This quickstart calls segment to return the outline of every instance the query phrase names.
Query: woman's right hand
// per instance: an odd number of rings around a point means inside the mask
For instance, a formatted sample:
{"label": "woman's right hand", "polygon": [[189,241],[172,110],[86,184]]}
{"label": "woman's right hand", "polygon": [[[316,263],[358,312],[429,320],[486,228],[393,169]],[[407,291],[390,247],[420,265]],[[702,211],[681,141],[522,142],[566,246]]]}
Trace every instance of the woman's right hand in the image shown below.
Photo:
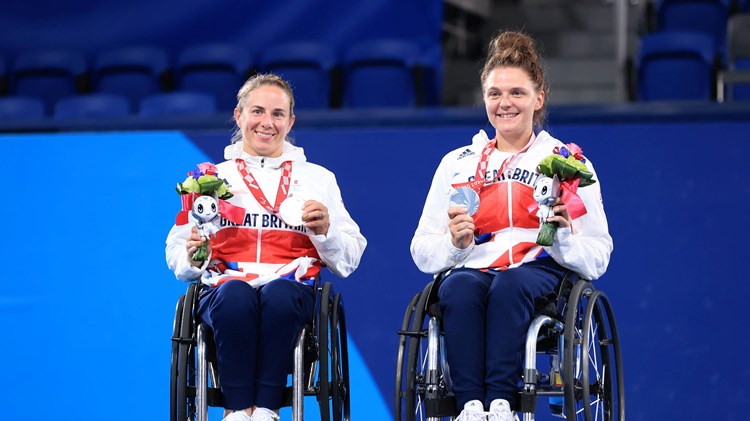
{"label": "woman's right hand", "polygon": [[452,207],[448,209],[448,215],[450,219],[449,225],[449,229],[451,233],[453,245],[460,249],[466,249],[474,242],[474,232],[475,228],[473,218],[467,214],[467,209],[464,207]]}
{"label": "woman's right hand", "polygon": [[[193,226],[192,228],[190,237],[187,239],[186,244],[187,254],[191,265],[195,267],[201,267],[204,262],[202,261],[195,261],[192,257],[195,253],[199,246],[201,246],[206,240],[206,238],[200,235],[196,226]],[[210,241],[207,246],[207,254],[210,255],[211,251]]]}

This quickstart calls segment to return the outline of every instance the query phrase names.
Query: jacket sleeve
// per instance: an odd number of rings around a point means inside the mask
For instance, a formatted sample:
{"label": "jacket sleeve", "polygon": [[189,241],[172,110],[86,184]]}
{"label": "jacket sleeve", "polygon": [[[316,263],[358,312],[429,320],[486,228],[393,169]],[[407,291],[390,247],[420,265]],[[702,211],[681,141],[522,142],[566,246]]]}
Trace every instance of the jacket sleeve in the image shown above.
{"label": "jacket sleeve", "polygon": [[173,271],[177,279],[188,282],[196,280],[201,277],[210,260],[210,256],[204,263],[202,268],[198,268],[191,265],[187,256],[186,241],[190,234],[193,225],[191,223],[182,225],[174,225],[171,229],[167,237],[166,244],[166,259],[168,267]]}
{"label": "jacket sleeve", "polygon": [[334,175],[330,173],[330,180],[326,183],[324,204],[328,209],[330,226],[326,235],[310,235],[311,240],[322,260],[331,271],[341,277],[347,277],[357,268],[367,244],[366,240],[360,231],[359,227],[353,220],[344,206],[340,190]]}
{"label": "jacket sleeve", "polygon": [[571,227],[559,227],[553,245],[545,248],[548,254],[561,265],[576,272],[585,279],[590,280],[597,279],[605,273],[613,250],[613,242],[608,230],[608,223],[603,207],[600,183],[591,162],[587,160],[587,165],[597,182],[588,186],[579,188],[577,193],[584,203],[587,213],[579,218],[572,221]]}
{"label": "jacket sleeve", "polygon": [[420,271],[427,273],[434,274],[450,268],[461,262],[470,254],[474,247],[474,243],[466,249],[459,249],[453,245],[449,228],[448,208],[449,208],[450,183],[447,172],[446,156],[439,165],[433,178],[417,228],[411,242],[410,250],[413,260]]}

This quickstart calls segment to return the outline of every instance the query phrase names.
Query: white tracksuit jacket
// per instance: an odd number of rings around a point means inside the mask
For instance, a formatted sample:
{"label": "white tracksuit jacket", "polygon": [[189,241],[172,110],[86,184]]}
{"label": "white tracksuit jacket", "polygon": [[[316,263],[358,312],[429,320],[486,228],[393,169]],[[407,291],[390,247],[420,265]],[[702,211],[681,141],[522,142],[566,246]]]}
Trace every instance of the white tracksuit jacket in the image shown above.
{"label": "white tracksuit jacket", "polygon": [[[245,209],[245,221],[239,226],[221,217],[216,237],[211,239],[212,254],[201,268],[190,266],[185,245],[193,224],[176,225],[170,230],[166,242],[167,264],[179,280],[189,281],[200,278],[203,283],[214,286],[231,279],[242,279],[256,287],[283,276],[306,280],[317,275],[323,265],[339,276],[346,277],[356,269],[366,246],[366,240],[344,207],[334,174],[321,166],[307,162],[303,149],[284,142],[282,156],[275,158],[254,157],[242,151],[242,143],[238,142],[225,148],[225,161],[217,165],[219,177],[227,180],[234,196],[227,201]],[[320,202],[328,208],[330,225],[327,235],[314,235],[303,227],[290,227],[259,204],[242,179],[235,162],[237,158],[243,159],[268,200],[275,203],[282,162],[293,161],[289,195]]]}
{"label": "white tracksuit jacket", "polygon": [[597,279],[606,271],[613,245],[602,203],[600,184],[590,159],[585,163],[598,182],[576,190],[587,210],[586,214],[574,220],[570,228],[558,227],[553,246],[543,248],[535,243],[539,226],[533,194],[534,183],[538,176],[536,167],[543,158],[553,153],[553,148],[565,145],[544,131],[539,133],[529,149],[518,156],[502,175],[498,173],[503,161],[512,155],[495,149],[490,156],[485,184],[480,191],[480,209],[474,216],[475,235],[489,234],[489,241],[479,243],[462,250],[453,246],[449,229],[448,207],[452,185],[474,179],[482,150],[490,140],[481,129],[473,138],[471,145],[455,149],[444,156],[435,173],[418,226],[411,243],[411,254],[418,268],[425,273],[436,273],[452,268],[501,269],[515,267],[525,262],[549,255],[561,265],[589,280]]}

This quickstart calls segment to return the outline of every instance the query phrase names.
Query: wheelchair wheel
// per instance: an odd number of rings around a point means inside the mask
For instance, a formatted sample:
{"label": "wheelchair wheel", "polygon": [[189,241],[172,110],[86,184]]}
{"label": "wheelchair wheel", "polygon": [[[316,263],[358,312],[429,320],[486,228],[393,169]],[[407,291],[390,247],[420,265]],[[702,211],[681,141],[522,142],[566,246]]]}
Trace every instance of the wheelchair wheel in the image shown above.
{"label": "wheelchair wheel", "polygon": [[565,412],[567,420],[624,420],[624,388],[619,338],[611,306],[605,294],[601,291],[596,291],[588,281],[578,281],[571,291],[565,318],[563,369],[563,376],[565,400]]}
{"label": "wheelchair wheel", "polygon": [[179,344],[180,332],[183,308],[184,306],[185,295],[184,294],[179,297],[176,305],[172,339],[170,373],[170,419],[173,420],[177,419],[176,410],[177,412],[177,401],[176,397],[177,391],[176,373],[178,372],[179,352]]}
{"label": "wheelchair wheel", "polygon": [[350,411],[348,357],[348,349],[346,343],[346,330],[343,309],[339,294],[331,295],[331,283],[324,283],[320,298],[320,308],[318,321],[319,359],[318,386],[318,401],[320,409],[321,420],[348,421]]}
{"label": "wheelchair wheel", "polygon": [[[434,351],[436,355],[428,355],[429,343],[429,325],[431,318],[427,311],[431,291],[434,283],[429,283],[422,292],[413,298],[407,308],[403,324],[408,329],[403,329],[399,332],[401,336],[397,366],[395,418],[397,421],[436,420],[455,416],[455,402],[448,392],[447,377],[444,372],[446,365],[439,358],[445,355],[438,350],[442,345],[442,341],[437,337]],[[429,368],[429,361],[434,357],[432,363],[435,367]],[[406,364],[404,365],[404,355],[406,355]]]}
{"label": "wheelchair wheel", "polygon": [[177,305],[173,330],[170,381],[170,417],[171,421],[195,420],[196,415],[195,396],[195,373],[196,369],[194,352],[193,323],[193,308],[196,291],[196,284],[191,284],[186,293],[179,298]]}
{"label": "wheelchair wheel", "polygon": [[404,385],[405,378],[403,374],[405,370],[404,365],[404,358],[407,351],[407,341],[411,342],[409,337],[404,333],[410,331],[410,324],[415,312],[415,307],[422,294],[417,292],[408,304],[400,332],[399,333],[399,343],[396,366],[395,389],[395,400],[394,411],[396,420],[401,420],[403,407],[405,406],[405,401],[407,394],[407,388],[405,383]]}
{"label": "wheelchair wheel", "polygon": [[332,387],[333,391],[333,420],[337,421],[341,420],[348,421],[350,418],[350,406],[348,356],[348,349],[346,325],[343,305],[340,294],[336,293],[332,304],[331,321],[331,334],[332,366],[333,370],[332,375],[333,383]]}
{"label": "wheelchair wheel", "polygon": [[412,302],[407,310],[403,325],[409,328],[401,334],[405,341],[405,351],[399,350],[399,354],[406,354],[406,365],[397,368],[399,373],[404,373],[404,383],[397,385],[399,393],[396,405],[395,421],[414,421],[425,417],[420,417],[422,399],[418,391],[419,383],[423,381],[423,377],[419,371],[420,355],[424,353],[421,339],[426,336],[424,311],[429,289],[429,284],[423,291],[415,296],[417,303]]}

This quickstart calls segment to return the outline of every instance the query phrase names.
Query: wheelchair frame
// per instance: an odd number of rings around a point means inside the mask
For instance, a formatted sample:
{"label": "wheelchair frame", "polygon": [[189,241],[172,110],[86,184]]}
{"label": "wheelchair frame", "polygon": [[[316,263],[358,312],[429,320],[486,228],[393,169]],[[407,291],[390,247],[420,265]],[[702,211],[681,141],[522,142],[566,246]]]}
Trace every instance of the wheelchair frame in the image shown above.
{"label": "wheelchair frame", "polygon": [[[561,283],[553,298],[539,304],[527,332],[521,383],[519,387],[516,411],[524,421],[534,421],[538,396],[562,400],[562,404],[556,408],[558,415],[568,420],[625,420],[624,386],[619,338],[611,305],[605,293],[595,289],[592,284],[571,273]],[[396,421],[438,420],[453,419],[460,412],[455,403],[441,328],[442,319],[438,305],[437,291],[442,278],[442,273],[412,298],[406,309],[402,326],[398,333],[400,337],[397,358],[394,413]],[[550,372],[540,372],[537,366],[537,354],[550,355]]]}
{"label": "wheelchair frame", "polygon": [[[294,350],[292,378],[292,385],[285,388],[283,407],[292,406],[292,420],[303,420],[304,396],[316,396],[320,408],[321,420],[346,421],[350,420],[350,398],[347,336],[343,301],[340,294],[333,291],[331,283],[327,282],[320,286],[316,280],[314,287],[314,318],[300,333]],[[223,396],[220,389],[220,381],[213,356],[213,341],[211,333],[203,324],[196,324],[195,314],[198,304],[199,283],[192,283],[177,302],[173,329],[170,376],[170,421],[208,421],[208,407],[223,407]]]}

